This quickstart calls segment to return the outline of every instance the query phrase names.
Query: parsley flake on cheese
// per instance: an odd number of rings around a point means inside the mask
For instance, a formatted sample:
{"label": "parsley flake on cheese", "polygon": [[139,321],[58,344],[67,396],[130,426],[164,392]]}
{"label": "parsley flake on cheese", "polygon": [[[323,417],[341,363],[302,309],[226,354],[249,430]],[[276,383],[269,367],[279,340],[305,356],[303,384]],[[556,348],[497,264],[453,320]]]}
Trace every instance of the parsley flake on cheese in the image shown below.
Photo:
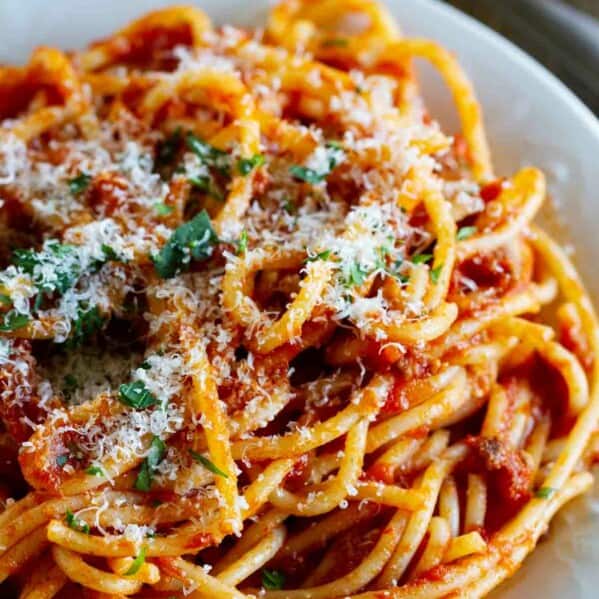
{"label": "parsley flake on cheese", "polygon": [[249,158],[242,158],[238,160],[237,164],[237,168],[240,174],[244,175],[248,175],[253,169],[258,167],[264,164],[265,160],[264,156],[260,154],[257,154]]}
{"label": "parsley flake on cheese", "polygon": [[119,390],[119,399],[122,403],[135,409],[143,409],[157,404],[158,402],[157,398],[151,393],[148,390],[143,382],[138,380],[134,382],[120,385]]}
{"label": "parsley flake on cheese", "polygon": [[170,238],[157,255],[152,257],[157,274],[164,279],[169,279],[184,271],[188,270],[190,262],[194,260],[204,260],[211,256],[213,247],[217,242],[218,238],[212,227],[207,211],[202,211],[191,220],[178,227],[173,233]]}
{"label": "parsley flake on cheese", "polygon": [[228,478],[228,476],[225,472],[220,469],[210,460],[203,455],[191,449],[190,448],[189,452],[192,458],[196,461],[200,463],[206,468],[213,473],[224,478]]}
{"label": "parsley flake on cheese", "polygon": [[158,466],[163,459],[166,451],[166,447],[163,441],[159,437],[154,436],[147,455],[142,464],[135,482],[134,486],[137,490],[146,492],[150,490],[153,478],[156,472]]}

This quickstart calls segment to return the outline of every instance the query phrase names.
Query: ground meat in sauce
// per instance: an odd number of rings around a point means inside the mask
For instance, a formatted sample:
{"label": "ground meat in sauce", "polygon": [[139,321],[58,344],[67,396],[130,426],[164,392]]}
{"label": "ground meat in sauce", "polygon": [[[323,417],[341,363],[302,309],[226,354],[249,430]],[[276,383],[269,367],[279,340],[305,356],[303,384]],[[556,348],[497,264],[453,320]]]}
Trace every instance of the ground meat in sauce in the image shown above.
{"label": "ground meat in sauce", "polygon": [[488,501],[486,528],[495,530],[497,526],[502,524],[526,502],[531,497],[532,473],[530,468],[521,451],[510,447],[507,442],[495,437],[491,438],[470,436],[466,441],[467,445],[471,448],[471,452],[464,464],[469,472],[479,472],[484,475],[488,486]]}

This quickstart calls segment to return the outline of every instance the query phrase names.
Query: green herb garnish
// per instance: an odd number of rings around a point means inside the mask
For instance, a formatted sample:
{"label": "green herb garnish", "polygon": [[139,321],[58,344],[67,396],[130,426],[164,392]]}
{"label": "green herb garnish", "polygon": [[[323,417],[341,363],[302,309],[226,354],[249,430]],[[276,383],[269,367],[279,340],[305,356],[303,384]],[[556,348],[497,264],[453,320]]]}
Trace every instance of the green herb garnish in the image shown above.
{"label": "green herb garnish", "polygon": [[216,168],[223,176],[227,176],[230,170],[228,153],[213,146],[189,132],[186,136],[186,145],[200,160],[205,165]]}
{"label": "green herb garnish", "polygon": [[288,198],[285,198],[285,200],[283,204],[283,208],[289,215],[293,214],[297,211],[297,207],[294,201]]}
{"label": "green herb garnish", "polygon": [[247,252],[248,246],[248,238],[247,231],[243,230],[240,235],[239,239],[237,242],[237,255],[243,255]]}
{"label": "green herb garnish", "polygon": [[319,173],[313,169],[302,166],[294,165],[290,167],[289,171],[293,177],[297,179],[313,185],[324,181],[328,173]]}
{"label": "green herb garnish", "polygon": [[101,248],[103,255],[100,259],[96,259],[90,264],[89,268],[89,272],[94,273],[98,272],[102,267],[105,264],[111,261],[117,262],[121,262],[125,263],[128,261],[126,259],[119,256],[114,249],[106,244],[102,244]]}
{"label": "green herb garnish", "polygon": [[332,252],[330,251],[332,250],[325,250],[311,256],[308,256],[305,260],[306,263],[321,260],[327,260],[330,256]]}
{"label": "green herb garnish", "polygon": [[264,156],[260,154],[257,154],[249,158],[242,158],[238,160],[237,164],[237,168],[240,174],[245,176],[249,174],[253,169],[260,166],[264,164],[265,160]]}
{"label": "green herb garnish", "polygon": [[339,142],[333,140],[325,144],[326,151],[327,163],[323,170],[317,170],[303,166],[294,165],[290,167],[289,171],[294,178],[310,184],[317,184],[322,182],[342,160],[344,156],[343,150]]}
{"label": "green herb garnish", "polygon": [[123,404],[138,410],[147,408],[157,404],[158,402],[157,398],[148,390],[143,382],[138,380],[130,383],[120,385],[119,390],[119,400]]}
{"label": "green herb garnish", "polygon": [[189,183],[194,187],[200,190],[220,202],[224,201],[224,197],[223,195],[214,182],[211,176],[203,176],[189,176],[188,179]]}
{"label": "green herb garnish", "polygon": [[350,266],[347,273],[346,280],[346,284],[349,286],[361,286],[365,281],[368,275],[368,271],[361,266],[358,262],[353,262]]}
{"label": "green herb garnish", "polygon": [[113,261],[122,262],[125,260],[119,256],[115,251],[115,250],[106,244],[102,244],[101,249],[104,255],[104,262]]}
{"label": "green herb garnish", "polygon": [[191,449],[190,448],[189,452],[192,457],[195,461],[200,463],[206,468],[215,474],[224,478],[228,478],[227,474],[216,466],[213,462],[201,454]]}
{"label": "green herb garnish", "polygon": [[278,590],[282,589],[285,582],[285,576],[281,571],[266,569],[262,569],[262,585],[264,589],[269,590]]}
{"label": "green herb garnish", "polygon": [[143,564],[144,564],[146,555],[146,547],[141,547],[139,554],[136,557],[129,568],[124,574],[126,576],[130,576],[136,574],[140,569]]}
{"label": "green herb garnish", "polygon": [[156,213],[160,216],[167,216],[171,214],[173,212],[174,208],[164,203],[159,202],[155,204],[154,205],[154,209]]}
{"label": "green herb garnish", "polygon": [[66,347],[71,348],[79,347],[90,337],[101,330],[107,320],[101,314],[98,307],[94,306],[90,308],[81,303],[78,308],[76,319],[72,321],[71,330],[71,334],[69,338],[65,343]]}
{"label": "green herb garnish", "polygon": [[10,331],[14,331],[19,329],[27,325],[30,319],[27,315],[18,313],[14,309],[5,314],[1,324],[0,325],[0,331],[6,332]]}
{"label": "green herb garnish", "polygon": [[171,165],[176,157],[181,145],[182,137],[181,127],[177,127],[173,133],[162,141],[158,146],[155,164],[156,170],[162,175],[164,174],[164,170]]}
{"label": "green herb garnish", "polygon": [[97,466],[89,466],[85,471],[85,473],[91,476],[104,476],[104,472],[103,472],[102,468],[101,468]]}
{"label": "green herb garnish", "polygon": [[440,264],[440,265],[430,270],[430,277],[433,284],[437,284],[438,281],[444,264]]}
{"label": "green herb garnish", "polygon": [[69,188],[72,194],[76,195],[86,190],[90,183],[92,178],[91,176],[87,174],[82,172],[77,176],[73,178],[68,181]]}
{"label": "green herb garnish", "polygon": [[68,526],[72,529],[79,532],[86,534],[90,534],[90,528],[88,524],[84,521],[76,517],[71,511],[67,509],[65,520]]}
{"label": "green herb garnish", "polygon": [[63,294],[74,286],[81,274],[81,266],[77,253],[77,249],[74,245],[62,244],[57,240],[49,240],[44,244],[44,248],[40,252],[30,249],[18,249],[13,252],[13,263],[23,271],[31,276],[38,289],[44,293],[51,293],[56,292]]}
{"label": "green herb garnish", "polygon": [[556,491],[556,489],[551,487],[540,487],[535,493],[535,497],[542,499],[547,499],[551,497]]}
{"label": "green herb garnish", "polygon": [[134,485],[135,489],[146,492],[150,490],[154,474],[158,466],[163,459],[166,451],[166,446],[162,440],[158,437],[154,436],[147,455],[142,464]]}
{"label": "green herb garnish", "polygon": [[429,262],[433,257],[433,255],[429,253],[424,253],[422,254],[417,254],[413,256],[412,256],[411,260],[413,264],[425,264]]}
{"label": "green herb garnish", "polygon": [[212,227],[208,214],[205,210],[197,214],[194,218],[176,229],[158,254],[152,257],[156,272],[163,279],[171,278],[188,269],[191,260],[204,260],[211,255],[213,246],[217,243],[218,238]]}
{"label": "green herb garnish", "polygon": [[10,297],[9,296],[4,294],[0,294],[0,303],[4,304],[9,306],[12,305],[12,301]]}
{"label": "green herb garnish", "polygon": [[477,227],[473,226],[466,226],[460,228],[457,233],[456,238],[459,242],[460,241],[467,239],[473,235],[477,232]]}

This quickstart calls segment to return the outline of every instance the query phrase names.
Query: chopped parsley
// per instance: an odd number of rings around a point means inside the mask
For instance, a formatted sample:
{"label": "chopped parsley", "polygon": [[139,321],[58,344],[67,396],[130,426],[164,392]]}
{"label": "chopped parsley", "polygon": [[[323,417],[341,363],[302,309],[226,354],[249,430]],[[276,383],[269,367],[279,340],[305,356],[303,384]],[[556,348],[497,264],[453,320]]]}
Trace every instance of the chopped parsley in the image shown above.
{"label": "chopped parsley", "polygon": [[[215,147],[190,132],[185,137],[187,148],[191,151],[198,157],[201,164],[206,167],[215,169],[221,176],[226,177],[230,176],[231,165],[230,164],[230,157],[228,153]],[[188,180],[191,185],[219,201],[225,200],[223,194],[219,189],[211,175],[199,174],[201,175],[188,175]]]}
{"label": "chopped parsley", "polygon": [[86,190],[89,185],[91,181],[92,177],[88,174],[81,172],[79,175],[69,180],[68,183],[70,191],[72,194],[76,195]]}
{"label": "chopped parsley", "polygon": [[144,564],[147,550],[146,547],[141,547],[139,554],[136,557],[129,568],[124,574],[126,576],[130,576],[136,574],[140,569],[143,564]]}
{"label": "chopped parsley", "polygon": [[162,279],[169,279],[188,269],[191,260],[204,260],[212,254],[212,248],[219,239],[213,229],[207,212],[203,210],[191,220],[179,226],[173,233],[160,252],[152,257],[156,272]]}
{"label": "chopped parsley", "polygon": [[[32,249],[17,249],[13,252],[12,263],[25,273],[29,275],[40,293],[37,297],[35,309],[39,309],[42,301],[42,294],[49,295],[55,293],[63,295],[69,290],[74,287],[82,274],[82,265],[78,247],[73,245],[60,243],[57,239],[52,239],[45,242],[43,248],[39,251]],[[106,244],[101,244],[102,257],[91,261],[89,265],[89,272],[95,273],[106,263],[110,261],[126,262],[115,251],[114,249]]]}
{"label": "chopped parsley", "polygon": [[189,176],[188,181],[193,187],[198,189],[220,202],[224,201],[224,197],[222,193],[215,184],[213,178],[207,175],[203,175],[199,176]]}
{"label": "chopped parsley", "polygon": [[85,471],[85,473],[91,476],[99,476],[103,477],[104,475],[103,469],[97,466],[89,466]]}
{"label": "chopped parsley", "polygon": [[238,160],[237,164],[237,168],[240,174],[245,176],[249,174],[253,169],[260,166],[264,164],[265,160],[264,156],[260,154],[257,154],[249,158],[242,158]]}
{"label": "chopped parsley", "polygon": [[174,209],[173,207],[161,202],[157,202],[159,203],[154,204],[154,209],[156,213],[160,216],[166,216],[170,215],[173,211]]}
{"label": "chopped parsley", "polygon": [[285,575],[281,572],[276,570],[266,569],[262,569],[262,585],[264,589],[269,590],[279,590],[283,588],[285,581]]}
{"label": "chopped parsley", "polygon": [[285,198],[283,205],[283,209],[289,214],[293,214],[297,211],[297,207],[294,201],[288,198]]}
{"label": "chopped parsley", "polygon": [[239,239],[237,242],[237,255],[243,255],[247,252],[248,246],[248,238],[247,231],[243,230],[240,235]]}
{"label": "chopped parsley", "polygon": [[143,382],[138,380],[134,382],[120,385],[119,390],[119,401],[124,404],[137,410],[144,409],[157,404],[158,402],[157,398],[148,390]]}
{"label": "chopped parsley", "polygon": [[4,294],[0,294],[0,303],[4,304],[9,306],[12,305],[12,301],[10,297],[9,296]]}
{"label": "chopped parsley", "polygon": [[460,241],[467,239],[473,235],[477,232],[477,226],[466,226],[460,228],[457,233],[456,238],[459,242]]}
{"label": "chopped parsley", "polygon": [[67,509],[65,519],[66,522],[69,527],[74,530],[86,534],[90,534],[90,528],[88,524],[84,521],[76,517],[71,511]]}
{"label": "chopped parsley", "polygon": [[292,176],[297,179],[310,184],[317,184],[322,182],[343,159],[344,153],[341,145],[336,141],[330,141],[325,144],[326,151],[327,163],[323,170],[317,170],[303,166],[295,165],[291,166],[289,171]]}
{"label": "chopped parsley", "polygon": [[5,314],[3,319],[0,325],[0,331],[6,332],[11,331],[17,330],[27,325],[29,321],[29,316],[24,314],[20,314],[13,309]]}
{"label": "chopped parsley", "polygon": [[207,458],[201,454],[191,449],[190,448],[189,452],[191,456],[195,461],[200,463],[206,468],[210,471],[219,476],[226,478],[228,477],[227,473],[218,468],[214,463]]}
{"label": "chopped parsley", "polygon": [[304,182],[311,184],[316,184],[320,183],[325,180],[325,179],[329,172],[319,173],[313,169],[304,166],[292,165],[289,170],[293,177]]}
{"label": "chopped parsley", "polygon": [[308,262],[312,262],[320,260],[327,260],[330,256],[332,252],[330,251],[332,250],[324,250],[314,255],[308,256],[305,260],[306,264]]}
{"label": "chopped parsley", "polygon": [[436,267],[430,270],[430,277],[433,284],[437,284],[443,267],[443,264],[441,264]]}
{"label": "chopped parsley", "polygon": [[390,254],[391,250],[388,246],[381,246],[377,248],[377,255],[375,263],[375,270],[386,272],[387,268],[386,257]]}
{"label": "chopped parsley", "polygon": [[104,262],[112,261],[123,262],[126,261],[118,255],[114,249],[106,244],[102,244],[101,249],[104,255]]}
{"label": "chopped parsley", "polygon": [[97,273],[101,268],[105,264],[111,261],[127,263],[127,259],[120,257],[114,249],[106,244],[101,245],[102,254],[103,254],[102,258],[93,260],[90,265],[89,270],[92,273]]}
{"label": "chopped parsley", "polygon": [[346,285],[351,287],[354,286],[361,286],[365,281],[368,275],[368,271],[361,265],[357,262],[352,262],[349,267],[345,277]]}
{"label": "chopped parsley", "polygon": [[90,337],[101,330],[107,320],[101,314],[98,307],[94,306],[90,308],[80,302],[77,312],[77,316],[73,321],[71,327],[71,334],[69,338],[66,342],[66,348],[72,348],[79,347]]}
{"label": "chopped parsley", "polygon": [[551,487],[540,487],[535,493],[535,497],[542,499],[549,499],[556,491],[556,489]]}
{"label": "chopped parsley", "polygon": [[429,253],[423,253],[421,254],[417,254],[413,256],[412,256],[411,260],[413,264],[425,264],[429,262],[433,257],[433,255]]}
{"label": "chopped parsley", "polygon": [[177,127],[172,134],[159,143],[155,163],[155,167],[164,179],[165,172],[169,166],[171,166],[176,157],[182,142],[182,135],[181,128]]}
{"label": "chopped parsley", "polygon": [[13,252],[13,263],[23,271],[31,276],[38,289],[44,293],[51,293],[56,292],[63,294],[74,286],[81,274],[81,266],[75,245],[61,244],[58,240],[53,239],[46,242],[43,249],[38,252],[32,249],[18,249]]}
{"label": "chopped parsley", "polygon": [[166,451],[166,446],[162,440],[158,437],[154,436],[147,455],[141,466],[134,485],[135,489],[140,491],[147,492],[151,489],[152,480],[158,466],[163,459]]}
{"label": "chopped parsley", "polygon": [[329,140],[325,143],[327,148],[339,151],[343,151],[343,143],[337,140]]}
{"label": "chopped parsley", "polygon": [[229,156],[227,152],[220,150],[194,135],[190,131],[186,136],[186,142],[187,148],[191,151],[200,159],[201,163],[209,167],[214,167],[224,176],[228,176],[230,168],[229,161]]}

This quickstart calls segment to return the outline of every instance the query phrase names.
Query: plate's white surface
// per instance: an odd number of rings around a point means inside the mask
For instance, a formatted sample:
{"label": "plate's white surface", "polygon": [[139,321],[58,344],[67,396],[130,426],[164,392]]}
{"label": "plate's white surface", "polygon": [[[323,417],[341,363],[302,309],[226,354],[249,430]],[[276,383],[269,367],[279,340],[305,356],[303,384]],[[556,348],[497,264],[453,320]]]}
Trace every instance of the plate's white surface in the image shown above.
{"label": "plate's white surface", "polygon": [[[577,261],[593,294],[599,293],[599,241],[599,122],[568,90],[532,60],[501,38],[458,12],[431,0],[386,0],[407,33],[436,39],[456,52],[473,79],[483,106],[498,173],[507,175],[523,164],[535,164],[547,171],[551,189],[577,252]],[[35,45],[54,45],[65,48],[80,47],[90,40],[98,39],[148,9],[175,3],[164,0],[0,0],[0,62],[23,62]],[[520,572],[494,595],[504,598],[542,597],[546,599],[590,599],[599,596],[599,488],[595,493],[597,504],[589,499],[579,500],[555,520],[547,539],[541,543]],[[267,0],[195,0],[216,22],[249,25],[261,22],[269,4]],[[448,96],[437,78],[425,70],[423,76],[431,111],[451,128],[455,122]]]}

